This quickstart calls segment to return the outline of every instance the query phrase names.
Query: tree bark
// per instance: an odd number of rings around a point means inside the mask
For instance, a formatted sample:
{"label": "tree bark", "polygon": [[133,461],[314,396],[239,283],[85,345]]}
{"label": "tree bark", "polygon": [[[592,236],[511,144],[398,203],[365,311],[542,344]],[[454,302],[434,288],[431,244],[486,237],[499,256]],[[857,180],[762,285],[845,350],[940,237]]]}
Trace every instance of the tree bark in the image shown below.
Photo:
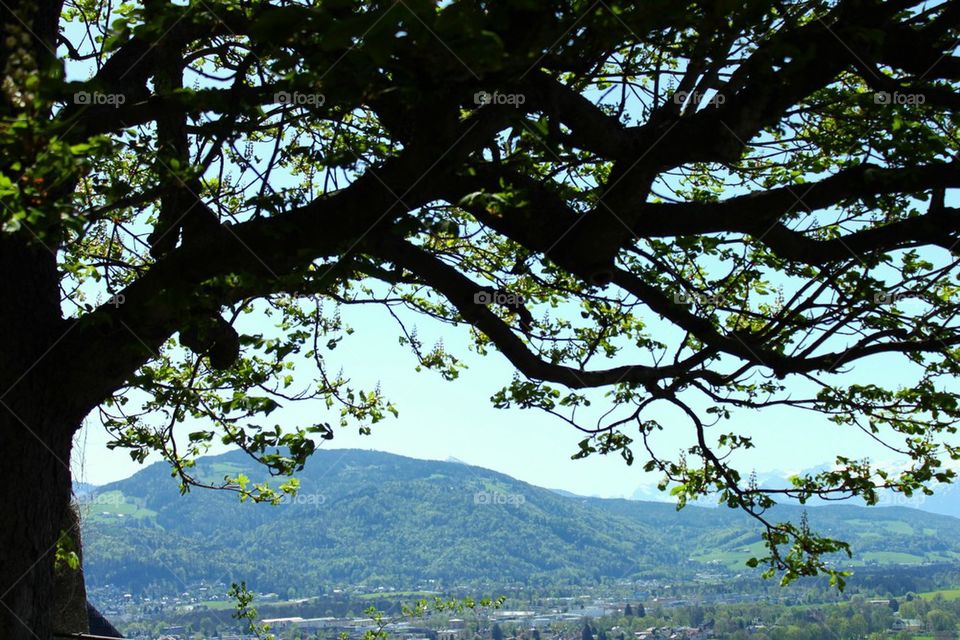
{"label": "tree bark", "polygon": [[4,511],[3,525],[0,529],[0,547],[3,557],[0,567],[0,636],[8,640],[47,640],[55,630],[51,628],[54,597],[54,563],[61,522],[65,523],[71,492],[69,462],[72,428],[62,429],[54,428],[42,417],[44,397],[36,397],[36,404],[31,408],[28,403],[4,401],[5,406],[0,406],[0,450],[4,458],[0,472],[0,502]]}
{"label": "tree bark", "polygon": [[0,507],[4,510],[0,525],[0,638],[7,640],[46,640],[51,637],[54,594],[54,562],[58,537],[66,522],[71,495],[70,456],[73,435],[79,427],[86,409],[63,381],[70,362],[59,351],[70,325],[61,316],[56,256],[48,247],[20,236],[0,236],[0,348]]}
{"label": "tree bark", "polygon": [[66,519],[61,528],[71,540],[79,563],[75,568],[64,562],[55,567],[54,582],[54,598],[52,616],[54,631],[60,633],[90,633],[88,609],[83,570],[83,552],[80,528],[80,514],[75,504],[73,502],[66,513]]}

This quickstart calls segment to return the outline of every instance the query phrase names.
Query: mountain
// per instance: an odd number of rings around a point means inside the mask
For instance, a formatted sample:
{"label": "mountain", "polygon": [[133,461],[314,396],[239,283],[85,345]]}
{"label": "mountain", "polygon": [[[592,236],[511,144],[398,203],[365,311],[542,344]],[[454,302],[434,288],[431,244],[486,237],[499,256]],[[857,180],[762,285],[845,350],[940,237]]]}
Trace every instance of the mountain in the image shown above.
{"label": "mountain", "polygon": [[[243,579],[260,590],[284,592],[292,586],[305,593],[315,593],[330,585],[359,584],[411,587],[432,579],[450,585],[485,582],[503,585],[508,583],[551,584],[646,576],[688,576],[708,566],[742,570],[745,559],[759,552],[759,528],[743,513],[729,509],[689,507],[679,512],[670,504],[559,495],[499,473],[461,463],[419,460],[380,452],[353,450],[318,451],[298,476],[302,487],[297,497],[278,506],[239,504],[235,494],[197,489],[181,497],[167,467],[156,463],[125,480],[100,487],[83,502],[86,580],[94,586],[110,583],[130,591],[158,582],[175,588],[202,581]],[[858,562],[875,563],[960,560],[960,527],[957,519],[893,507],[883,509],[833,506],[809,508],[812,528],[850,541],[859,553]],[[199,460],[196,477],[213,481],[242,472],[256,482],[263,472],[248,456],[239,451]],[[779,518],[799,518],[800,507],[777,507]]]}
{"label": "mountain", "polygon": [[[933,486],[934,494],[929,496],[918,494],[909,497],[887,490],[880,490],[880,499],[877,506],[884,507],[894,506],[917,509],[925,512],[956,517],[960,518],[960,484],[937,484]],[[828,465],[818,466],[795,473],[777,470],[756,473],[757,483],[759,487],[781,489],[790,486],[789,478],[793,475],[815,475],[820,472],[828,470]],[[663,502],[672,502],[669,493],[659,491],[655,485],[644,484],[637,487],[631,494],[630,499]],[[706,507],[716,507],[716,502],[711,499],[702,499],[696,504]],[[807,505],[822,505],[828,503],[815,497],[808,501]],[[788,498],[781,498],[782,503],[798,505],[798,501]],[[864,505],[860,500],[853,503]]]}
{"label": "mountain", "polygon": [[911,498],[905,498],[899,495],[892,495],[885,501],[891,504],[904,504],[927,512],[953,516],[960,519],[960,487],[954,484],[936,486],[933,496],[915,496]]}
{"label": "mountain", "polygon": [[561,489],[551,489],[555,494],[568,498],[583,498],[584,496],[565,490]]}
{"label": "mountain", "polygon": [[72,485],[73,494],[77,497],[80,498],[94,492],[98,489],[97,485],[84,482],[78,482],[74,481]]}

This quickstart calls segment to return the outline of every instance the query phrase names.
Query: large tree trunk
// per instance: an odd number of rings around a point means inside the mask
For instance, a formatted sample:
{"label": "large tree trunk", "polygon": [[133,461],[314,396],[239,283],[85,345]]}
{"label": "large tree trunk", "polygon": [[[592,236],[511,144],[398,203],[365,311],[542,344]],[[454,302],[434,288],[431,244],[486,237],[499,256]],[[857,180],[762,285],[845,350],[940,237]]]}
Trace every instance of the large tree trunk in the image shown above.
{"label": "large tree trunk", "polygon": [[0,451],[3,455],[0,470],[0,502],[4,512],[0,535],[0,551],[3,557],[0,563],[0,636],[7,640],[47,640],[55,630],[51,628],[54,597],[54,562],[61,526],[68,521],[67,511],[71,494],[69,463],[72,428],[55,428],[37,415],[43,411],[43,398],[38,397],[32,411],[22,403],[11,404],[6,398],[0,410]]}
{"label": "large tree trunk", "polygon": [[[100,401],[73,388],[64,373],[78,364],[62,352],[62,339],[72,325],[62,317],[57,256],[61,235],[59,222],[62,212],[56,198],[64,198],[74,183],[59,178],[51,189],[49,214],[42,220],[23,220],[20,231],[0,231],[0,510],[0,640],[48,640],[56,629],[51,629],[54,605],[54,562],[60,530],[77,525],[68,515],[71,488],[69,463],[72,439],[86,413]],[[61,65],[54,55],[63,0],[14,0],[0,4],[0,21],[9,42],[0,49],[0,66],[6,78],[0,94],[0,119],[14,118],[27,113],[39,124],[53,107],[49,102],[37,112],[30,81]],[[0,172],[17,182],[25,167],[31,167],[40,148],[25,135],[15,143],[5,142],[0,157]],[[3,221],[13,211],[5,205]],[[55,177],[33,173],[34,179]]]}
{"label": "large tree trunk", "polygon": [[20,237],[0,235],[0,414],[0,556],[0,637],[4,640],[46,640],[51,637],[51,611],[53,607],[54,563],[58,535],[66,522],[71,494],[70,455],[72,439],[87,409],[64,383],[64,374],[70,367],[58,350],[70,326],[61,316],[57,269],[54,253],[42,245]]}

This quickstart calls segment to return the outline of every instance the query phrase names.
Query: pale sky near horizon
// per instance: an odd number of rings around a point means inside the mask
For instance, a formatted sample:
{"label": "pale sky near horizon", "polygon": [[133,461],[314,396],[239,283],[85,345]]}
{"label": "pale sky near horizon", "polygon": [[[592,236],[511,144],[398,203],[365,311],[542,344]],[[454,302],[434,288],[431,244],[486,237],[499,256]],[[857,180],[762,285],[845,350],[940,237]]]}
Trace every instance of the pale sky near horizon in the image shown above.
{"label": "pale sky near horizon", "polygon": [[[397,343],[397,328],[385,310],[365,305],[344,310],[343,318],[357,330],[334,352],[345,365],[345,374],[370,389],[379,379],[385,394],[397,403],[400,415],[375,425],[371,436],[359,436],[354,428],[338,429],[334,441],[323,444],[324,448],[364,448],[429,459],[456,458],[465,462],[499,471],[535,485],[604,497],[630,497],[640,485],[652,487],[661,476],[642,472],[641,447],[634,448],[639,461],[629,468],[619,456],[594,456],[586,460],[570,460],[582,435],[572,427],[543,412],[493,409],[489,398],[514,375],[512,367],[498,352],[482,357],[463,349],[465,328],[439,327],[427,318],[417,325],[427,348],[435,336],[443,336],[445,344],[462,355],[470,366],[457,381],[447,382],[431,371],[415,372],[413,356]],[[758,446],[744,458],[745,472],[779,470],[794,471],[831,463],[838,452],[857,458],[869,455],[884,459],[883,452],[861,433],[833,426],[823,418],[776,408],[758,412],[739,412],[724,430],[735,430],[754,436]],[[131,475],[143,467],[130,459],[126,450],[109,451],[105,446],[107,438],[95,417],[76,438],[72,464],[75,480],[99,485]],[[664,415],[668,428],[653,442],[666,456],[692,444],[693,428],[685,421],[675,423]],[[336,423],[336,417],[318,401],[288,408],[277,422],[306,424],[321,421]],[[186,424],[179,433],[192,431]]]}

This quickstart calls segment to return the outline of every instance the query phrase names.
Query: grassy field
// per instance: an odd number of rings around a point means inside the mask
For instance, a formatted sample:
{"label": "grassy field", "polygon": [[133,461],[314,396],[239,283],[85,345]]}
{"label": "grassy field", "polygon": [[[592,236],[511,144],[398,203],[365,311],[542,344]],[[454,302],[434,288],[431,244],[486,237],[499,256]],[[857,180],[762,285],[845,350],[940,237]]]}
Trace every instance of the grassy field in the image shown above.
{"label": "grassy field", "polygon": [[[200,602],[193,606],[205,606],[212,610],[226,610],[235,608],[237,604],[236,600],[227,599],[225,600],[212,600]],[[255,606],[259,609],[275,607],[300,605],[300,601],[295,600],[260,601],[255,599]]]}
{"label": "grassy field", "polygon": [[[198,603],[194,606],[204,606],[211,610],[227,610],[235,608],[237,604],[235,600],[211,600]],[[263,605],[257,604],[258,607]]]}
{"label": "grassy field", "polygon": [[920,598],[927,600],[933,599],[935,596],[939,595],[948,600],[960,599],[960,588],[956,589],[942,590],[925,592],[918,594]]}
{"label": "grassy field", "polygon": [[78,508],[82,516],[96,520],[104,520],[111,521],[126,518],[142,519],[157,516],[156,512],[139,506],[135,501],[130,501],[119,491],[109,491],[79,500]]}
{"label": "grassy field", "polygon": [[390,592],[379,592],[364,594],[357,596],[360,600],[372,600],[384,598],[399,598],[412,599],[431,598],[437,595],[436,593],[419,591],[392,591]]}
{"label": "grassy field", "polygon": [[856,559],[862,562],[873,560],[882,563],[913,564],[918,564],[924,562],[927,558],[917,555],[900,552],[886,552],[868,551],[858,556]]}
{"label": "grassy field", "polygon": [[708,563],[712,561],[717,561],[729,567],[735,566],[741,569],[748,558],[755,557],[763,557],[765,554],[765,546],[761,540],[752,544],[729,550],[719,550],[704,554],[690,556],[691,559],[698,562]]}
{"label": "grassy field", "polygon": [[850,519],[847,524],[862,528],[867,531],[874,529],[882,529],[890,533],[908,535],[913,535],[914,529],[907,522],[888,520],[876,520]]}

